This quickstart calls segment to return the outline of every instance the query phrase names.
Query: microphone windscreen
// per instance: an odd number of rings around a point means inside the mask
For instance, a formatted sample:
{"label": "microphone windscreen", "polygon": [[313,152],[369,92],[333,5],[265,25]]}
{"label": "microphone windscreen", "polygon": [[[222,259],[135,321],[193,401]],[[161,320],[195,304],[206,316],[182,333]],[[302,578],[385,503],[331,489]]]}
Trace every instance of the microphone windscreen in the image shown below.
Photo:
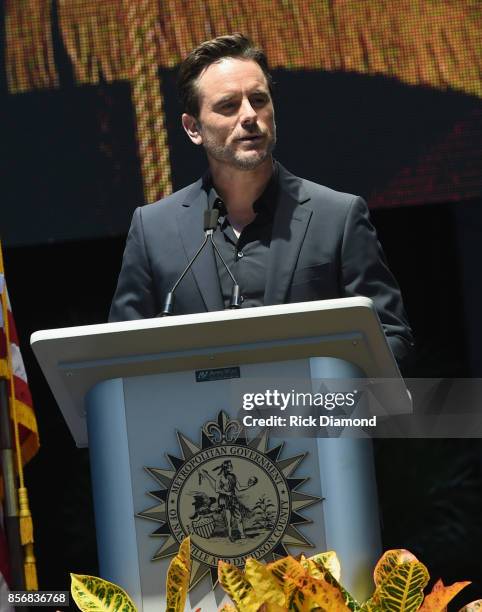
{"label": "microphone windscreen", "polygon": [[219,211],[216,209],[208,209],[204,211],[204,231],[211,230],[215,230],[217,225],[219,215]]}

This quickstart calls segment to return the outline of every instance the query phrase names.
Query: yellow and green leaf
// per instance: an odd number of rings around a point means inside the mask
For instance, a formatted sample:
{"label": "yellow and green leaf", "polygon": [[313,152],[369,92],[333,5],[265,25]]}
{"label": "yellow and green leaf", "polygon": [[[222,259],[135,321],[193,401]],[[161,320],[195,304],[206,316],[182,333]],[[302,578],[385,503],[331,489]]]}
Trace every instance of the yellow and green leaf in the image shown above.
{"label": "yellow and green leaf", "polygon": [[373,575],[376,587],[372,597],[367,600],[361,607],[361,612],[379,612],[383,609],[380,599],[380,592],[383,585],[389,578],[394,569],[404,563],[418,563],[417,558],[409,551],[405,549],[392,549],[385,552],[376,564]]}
{"label": "yellow and green leaf", "polygon": [[284,592],[282,587],[273,575],[266,565],[252,558],[247,558],[245,568],[245,576],[255,591],[260,602],[275,604],[282,607],[286,605]]}
{"label": "yellow and green leaf", "polygon": [[169,566],[166,583],[166,612],[184,612],[185,605],[189,584],[189,577],[190,575],[182,561],[178,558],[174,557]]}
{"label": "yellow and green leaf", "polygon": [[459,610],[459,612],[481,612],[482,610],[482,599],[479,599],[468,604]]}
{"label": "yellow and green leaf", "polygon": [[409,551],[405,549],[393,549],[385,552],[376,564],[373,576],[376,587],[380,586],[396,566],[408,562],[418,562],[418,559]]}
{"label": "yellow and green leaf", "polygon": [[429,581],[429,575],[427,569],[421,562],[404,562],[394,568],[377,590],[378,599],[383,610],[390,612],[414,612],[418,610],[423,600],[423,589]]}
{"label": "yellow and green leaf", "polygon": [[304,567],[293,556],[287,556],[268,564],[267,568],[281,586],[285,595],[286,603],[290,600],[294,591],[308,574]]}
{"label": "yellow and green leaf", "polygon": [[470,584],[470,581],[458,582],[448,586],[443,585],[442,580],[438,580],[435,584],[430,594],[426,595],[419,612],[444,612],[449,602],[464,588]]}
{"label": "yellow and green leaf", "polygon": [[287,602],[290,598],[292,593],[296,589],[307,574],[305,568],[295,558],[288,555],[288,556],[269,563],[267,567],[268,569],[281,586]]}
{"label": "yellow and green leaf", "polygon": [[362,604],[361,608],[361,612],[382,612],[382,609],[380,604],[374,597],[370,597],[366,602]]}
{"label": "yellow and green leaf", "polygon": [[279,604],[266,602],[259,608],[258,612],[287,612],[287,608],[285,606],[281,606],[277,605]]}
{"label": "yellow and green leaf", "polygon": [[320,553],[306,559],[303,564],[307,564],[308,571],[313,568],[314,563],[316,567],[319,564],[328,570],[337,581],[340,581],[341,575],[341,568],[339,560],[335,552],[333,551],[329,551]]}
{"label": "yellow and green leaf", "polygon": [[177,553],[176,557],[180,559],[189,570],[190,571],[191,564],[190,553],[190,536],[187,536],[182,542]]}
{"label": "yellow and green leaf", "polygon": [[187,595],[189,589],[190,573],[191,566],[190,557],[190,537],[183,539],[178,552],[169,565],[166,582],[166,612],[184,612]]}
{"label": "yellow and green leaf", "polygon": [[257,598],[256,594],[253,588],[244,576],[243,572],[231,564],[219,560],[218,569],[218,574],[219,582],[234,602],[239,610],[246,612],[257,612],[263,602]]}
{"label": "yellow and green leaf", "polygon": [[289,609],[295,612],[310,612],[319,608],[323,610],[329,610],[329,612],[351,612],[347,606],[343,595],[337,588],[325,581],[308,576],[303,585],[294,591],[292,599],[290,603]]}
{"label": "yellow and green leaf", "polygon": [[[317,574],[313,571],[310,573],[316,578],[324,580],[337,589],[342,594],[345,603],[348,608],[353,612],[359,612],[361,608],[360,605],[351,595],[339,582],[331,572],[325,567],[319,563],[316,563],[317,567]],[[312,563],[311,559],[308,559],[307,562]]]}
{"label": "yellow and green leaf", "polygon": [[71,573],[71,594],[76,604],[82,612],[135,612],[136,608],[129,596],[122,588],[110,582],[97,577],[85,575],[79,575]]}

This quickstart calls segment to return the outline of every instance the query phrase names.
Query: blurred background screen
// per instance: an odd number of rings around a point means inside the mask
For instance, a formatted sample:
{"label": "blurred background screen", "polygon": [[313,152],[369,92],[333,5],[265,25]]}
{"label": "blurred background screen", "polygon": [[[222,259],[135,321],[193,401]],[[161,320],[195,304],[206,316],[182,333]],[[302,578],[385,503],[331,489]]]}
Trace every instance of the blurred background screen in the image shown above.
{"label": "blurred background screen", "polygon": [[275,99],[279,142],[275,156],[294,173],[334,188],[363,195],[376,208],[478,199],[482,191],[482,146],[481,9],[478,0],[324,1],[249,0],[225,3],[218,0],[101,0],[56,1],[46,0],[7,0],[3,6],[2,106],[5,110],[0,148],[1,235],[7,246],[124,235],[135,206],[154,201],[197,179],[206,167],[203,155],[182,133],[176,90],[176,68],[182,58],[202,40],[241,30],[266,51],[276,84]]}

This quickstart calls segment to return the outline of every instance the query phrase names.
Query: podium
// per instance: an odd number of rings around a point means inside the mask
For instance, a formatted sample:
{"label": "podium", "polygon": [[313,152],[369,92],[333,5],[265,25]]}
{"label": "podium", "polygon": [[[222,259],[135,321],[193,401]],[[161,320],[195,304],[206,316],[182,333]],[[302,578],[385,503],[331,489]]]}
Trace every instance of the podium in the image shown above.
{"label": "podium", "polygon": [[299,428],[295,434],[243,425],[243,415],[255,415],[242,407],[243,393],[271,387],[289,393],[294,389],[309,392],[324,379],[401,378],[371,300],[357,297],[59,329],[34,332],[30,343],[78,447],[89,446],[100,571],[102,577],[120,585],[127,591],[141,611],[161,610],[168,562],[184,536],[191,533],[193,565],[190,605],[214,612],[224,597],[219,587],[213,588],[218,558],[241,565],[247,556],[270,560],[287,553],[309,555],[321,550],[336,550],[342,565],[342,583],[361,601],[372,592],[372,569],[381,552],[377,496],[370,439],[320,438]]}

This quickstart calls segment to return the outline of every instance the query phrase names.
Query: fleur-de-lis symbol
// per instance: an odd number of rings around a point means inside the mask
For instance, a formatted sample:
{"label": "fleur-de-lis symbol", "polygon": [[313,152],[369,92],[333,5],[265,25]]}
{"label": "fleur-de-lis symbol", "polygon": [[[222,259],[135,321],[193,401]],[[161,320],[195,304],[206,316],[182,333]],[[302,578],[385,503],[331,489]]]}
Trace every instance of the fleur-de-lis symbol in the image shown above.
{"label": "fleur-de-lis symbol", "polygon": [[241,426],[239,422],[235,420],[231,420],[225,412],[221,411],[218,416],[217,421],[210,421],[205,424],[203,428],[206,435],[214,444],[229,443],[235,442],[241,431]]}

